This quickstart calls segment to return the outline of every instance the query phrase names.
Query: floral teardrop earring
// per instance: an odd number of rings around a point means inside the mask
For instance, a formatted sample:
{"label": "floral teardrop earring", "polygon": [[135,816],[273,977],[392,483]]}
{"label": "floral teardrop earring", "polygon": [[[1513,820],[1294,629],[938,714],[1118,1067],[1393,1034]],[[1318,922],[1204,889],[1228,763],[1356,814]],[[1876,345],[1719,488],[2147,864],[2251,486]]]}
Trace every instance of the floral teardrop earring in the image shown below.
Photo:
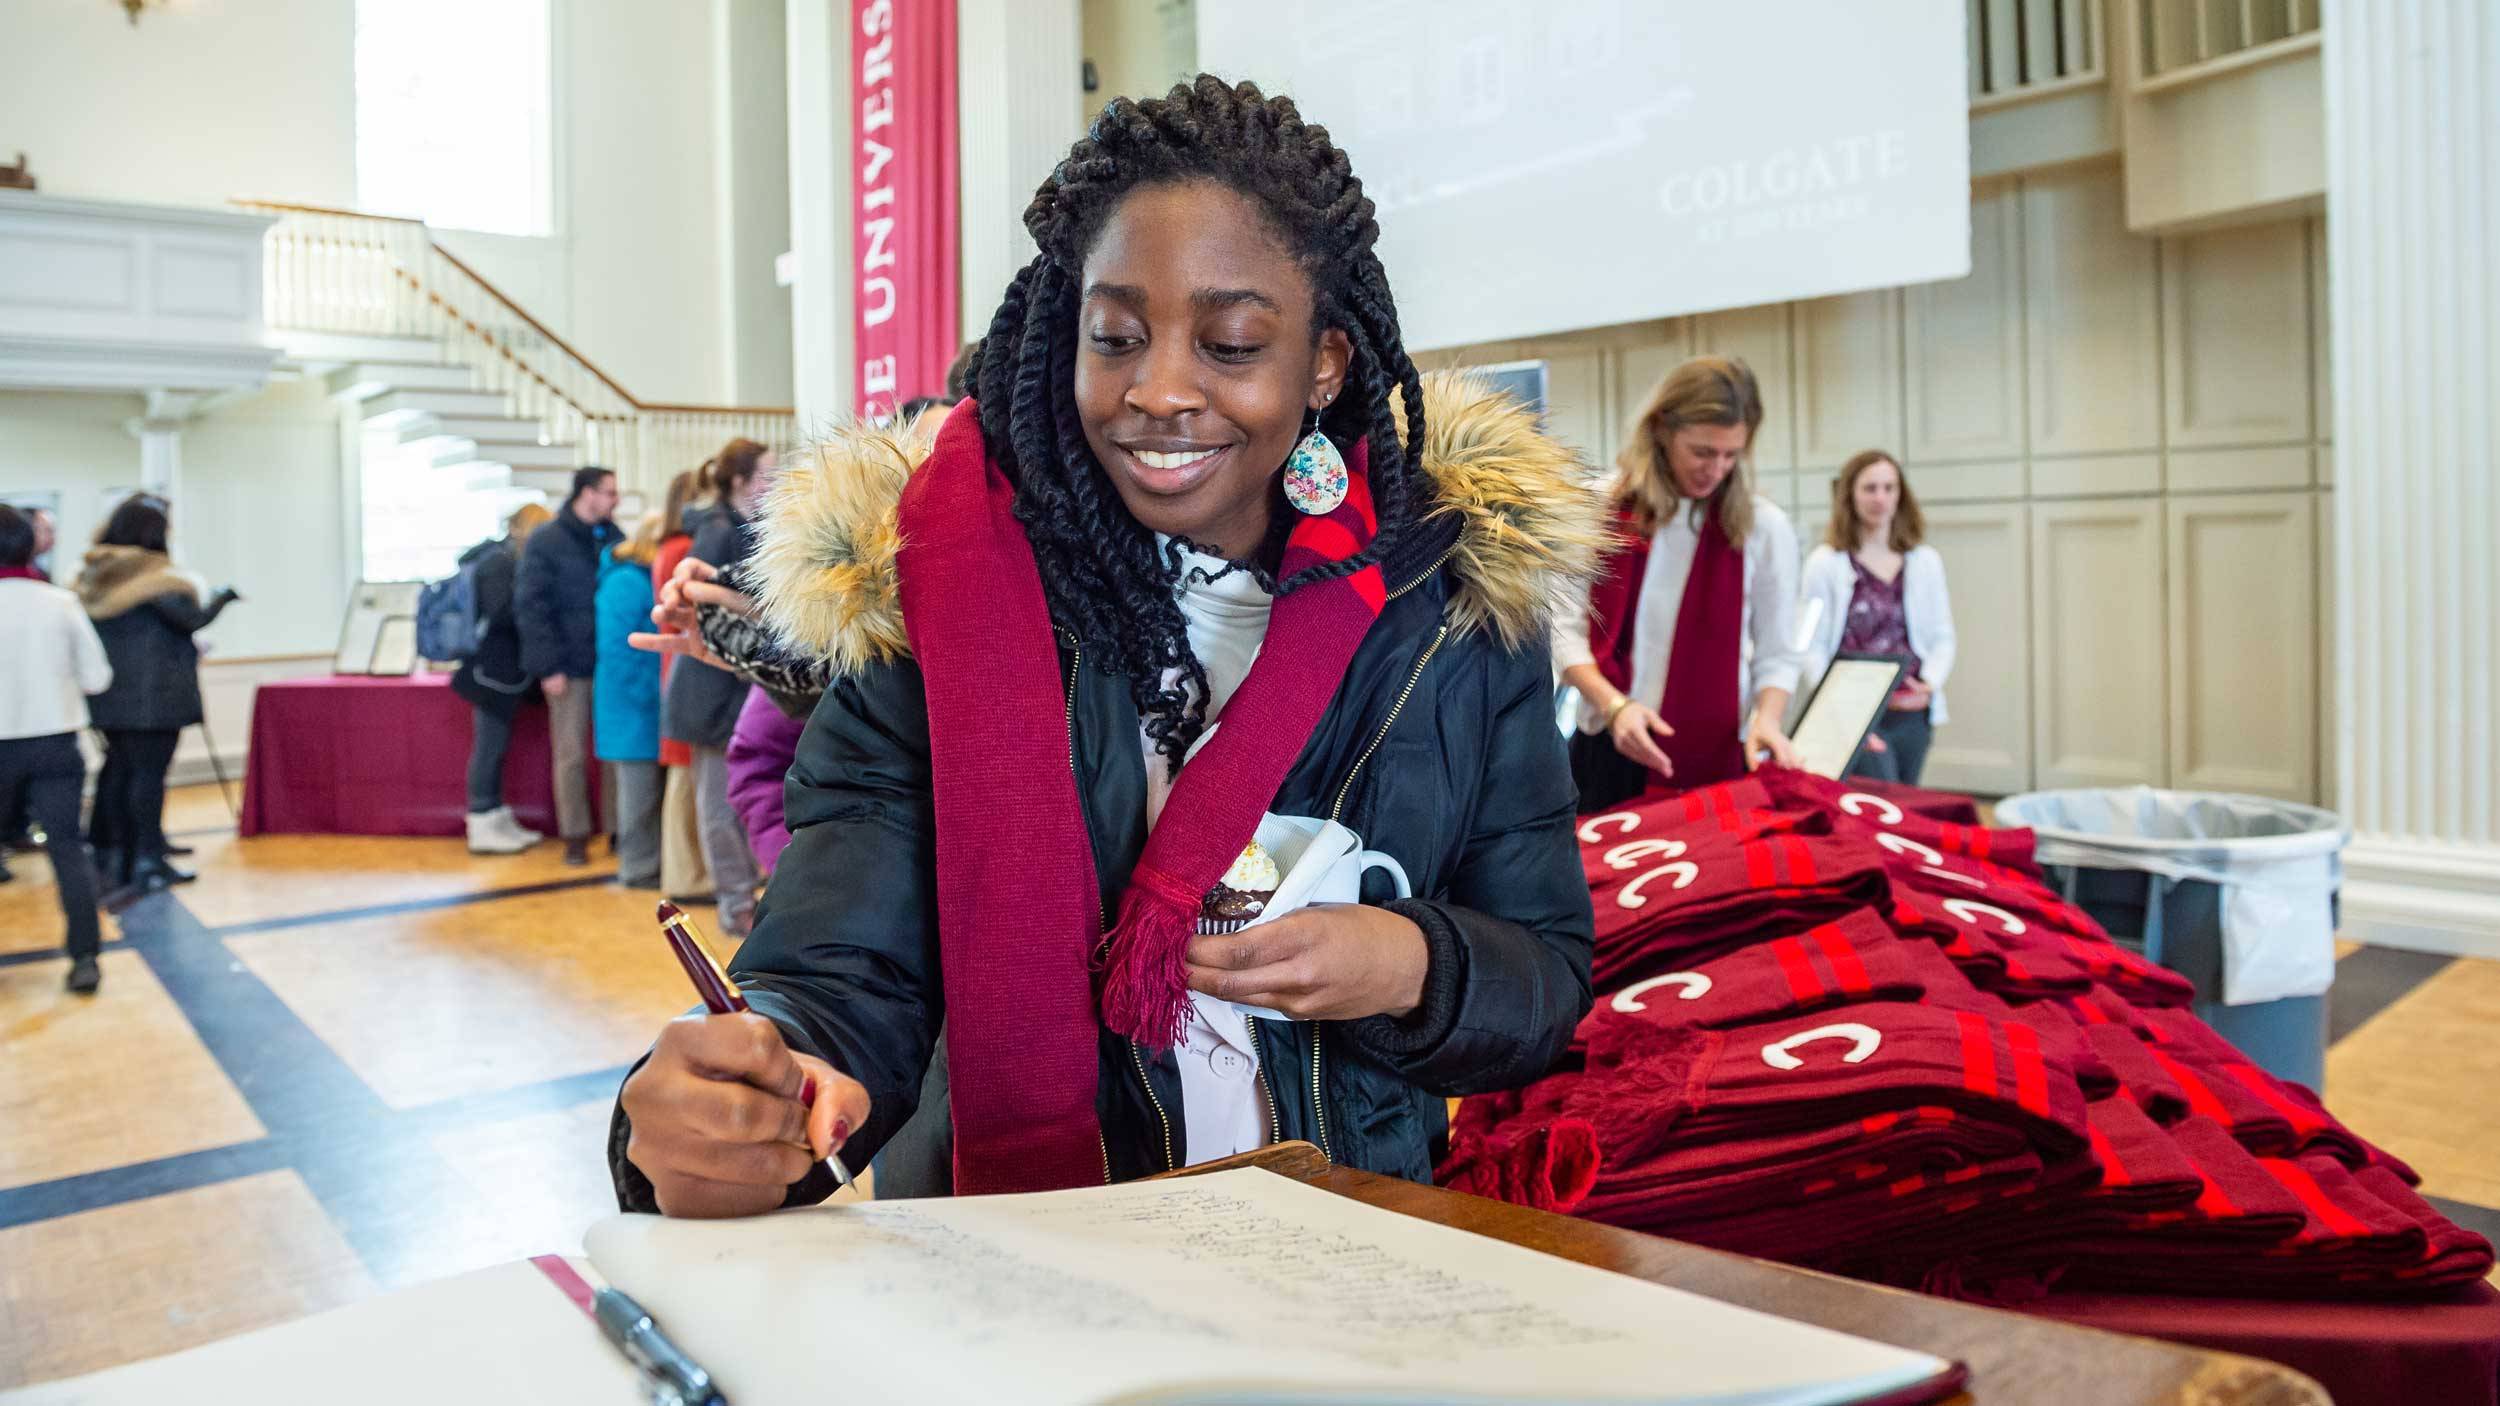
{"label": "floral teardrop earring", "polygon": [[[1282,486],[1289,503],[1304,515],[1321,516],[1335,511],[1344,501],[1350,489],[1350,476],[1337,446],[1316,426],[1316,414],[1313,427],[1295,447],[1287,459]],[[1334,401],[1333,393],[1325,399]]]}

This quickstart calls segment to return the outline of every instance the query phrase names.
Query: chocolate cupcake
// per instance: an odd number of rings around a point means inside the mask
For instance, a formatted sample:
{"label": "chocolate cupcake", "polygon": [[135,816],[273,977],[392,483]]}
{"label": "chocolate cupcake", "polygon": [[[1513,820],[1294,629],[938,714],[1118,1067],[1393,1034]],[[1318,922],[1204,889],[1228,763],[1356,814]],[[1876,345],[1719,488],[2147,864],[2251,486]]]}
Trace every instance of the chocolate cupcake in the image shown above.
{"label": "chocolate cupcake", "polygon": [[1203,935],[1237,932],[1264,914],[1282,878],[1273,857],[1254,840],[1233,863],[1220,882],[1203,897],[1197,931]]}

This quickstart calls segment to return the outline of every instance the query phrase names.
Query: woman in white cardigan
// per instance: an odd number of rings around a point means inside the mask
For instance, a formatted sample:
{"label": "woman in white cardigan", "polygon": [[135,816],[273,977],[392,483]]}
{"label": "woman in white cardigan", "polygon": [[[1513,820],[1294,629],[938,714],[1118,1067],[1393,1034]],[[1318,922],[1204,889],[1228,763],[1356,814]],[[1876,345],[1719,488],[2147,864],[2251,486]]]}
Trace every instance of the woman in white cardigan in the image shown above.
{"label": "woman in white cardigan", "polygon": [[1824,543],[1810,554],[1803,571],[1803,597],[1817,621],[1807,661],[1817,677],[1841,651],[1903,657],[1904,679],[1851,772],[1916,785],[1922,774],[1934,727],[1948,721],[1944,686],[1954,664],[1956,643],[1944,566],[1939,552],[1923,543],[1924,517],[1895,459],[1880,450],[1868,450],[1851,457],[1834,483],[1832,509]]}
{"label": "woman in white cardigan", "polygon": [[1764,411],[1759,386],[1747,365],[1732,357],[1702,356],[1683,363],[1655,388],[1633,422],[1609,495],[1617,520],[1611,546],[1579,607],[1558,615],[1552,643],[1555,665],[1580,698],[1580,722],[1570,750],[1583,811],[1609,807],[1650,789],[1692,789],[1734,779],[1765,758],[1794,766],[1797,754],[1781,726],[1804,661],[1794,635],[1798,544],[1786,514],[1755,491],[1747,456]]}

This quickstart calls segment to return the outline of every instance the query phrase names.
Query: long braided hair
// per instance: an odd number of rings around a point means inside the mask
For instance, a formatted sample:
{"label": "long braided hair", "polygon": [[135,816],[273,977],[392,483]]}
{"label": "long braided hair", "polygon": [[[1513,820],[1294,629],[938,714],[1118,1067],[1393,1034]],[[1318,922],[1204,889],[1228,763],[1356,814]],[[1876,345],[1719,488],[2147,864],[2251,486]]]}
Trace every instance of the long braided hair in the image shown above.
{"label": "long braided hair", "polygon": [[[1429,500],[1420,464],[1425,431],[1421,377],[1403,345],[1392,295],[1374,247],[1379,231],[1372,202],[1323,127],[1304,122],[1292,100],[1203,74],[1159,99],[1112,101],[1038,191],[1024,217],[1041,253],[1013,279],[968,372],[986,444],[1015,489],[1015,511],[1029,538],[1053,617],[1099,666],[1127,679],[1150,739],[1175,769],[1205,725],[1207,675],[1191,648],[1177,596],[1181,543],[1159,553],[1152,533],[1129,514],[1086,440],[1073,393],[1082,263],[1123,198],[1143,186],[1213,181],[1252,199],[1317,293],[1311,335],[1342,329],[1353,350],[1343,392],[1315,421],[1342,452],[1365,440],[1380,531],[1363,553],[1276,582],[1254,563],[1242,564],[1279,595],[1392,558]],[[1280,505],[1276,530],[1289,530],[1293,512]],[[1392,401],[1402,396],[1405,434],[1400,434]]]}

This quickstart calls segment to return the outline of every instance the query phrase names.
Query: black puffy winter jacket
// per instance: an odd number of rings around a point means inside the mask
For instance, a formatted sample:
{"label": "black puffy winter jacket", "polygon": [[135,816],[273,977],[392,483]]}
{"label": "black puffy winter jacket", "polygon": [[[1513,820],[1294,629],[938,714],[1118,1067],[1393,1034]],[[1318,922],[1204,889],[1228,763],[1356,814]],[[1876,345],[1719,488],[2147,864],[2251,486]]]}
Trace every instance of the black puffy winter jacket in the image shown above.
{"label": "black puffy winter jacket", "polygon": [[588,523],[568,507],[560,507],[552,519],[530,534],[522,552],[515,585],[513,610],[518,628],[523,669],[535,680],[559,674],[586,681],[595,672],[597,644],[595,600],[601,552],[623,535],[612,522]]}
{"label": "black puffy winter jacket", "polygon": [[[1417,896],[1398,902],[1375,870],[1363,895],[1416,921],[1431,945],[1425,1000],[1411,1015],[1340,1022],[1257,1021],[1262,1071],[1280,1137],[1312,1140],[1343,1165],[1426,1181],[1446,1131],[1446,1097],[1521,1085],[1547,1071],[1590,1003],[1591,908],[1573,834],[1575,796],[1556,719],[1545,627],[1549,603],[1592,561],[1600,516],[1567,451],[1542,438],[1526,413],[1460,383],[1432,384],[1426,460],[1441,506],[1385,573],[1393,596],[1352,660],[1336,698],[1269,808],[1276,813],[1337,819],[1400,862]],[[820,581],[866,575],[891,596],[894,496],[926,448],[865,432],[809,460],[778,493],[750,569],[784,638],[832,657],[834,680],[807,727],[786,787],[790,844],[732,972],[754,1009],[778,1023],[792,1048],[819,1056],[867,1086],[874,1111],[843,1152],[858,1167],[912,1114],[943,1015],[926,702],[892,599],[820,598]],[[1145,773],[1137,712],[1124,681],[1094,668],[1062,637],[1076,770],[1106,911],[1114,910],[1145,839]],[[1110,1174],[1116,1181],[1172,1168],[1184,1158],[1177,1066],[1105,1030],[1097,1098]],[[630,1130],[620,1107],[612,1122],[611,1159],[622,1206],[654,1209],[650,1184],[625,1158]],[[821,1168],[792,1190],[792,1203],[820,1200],[832,1184]]]}

